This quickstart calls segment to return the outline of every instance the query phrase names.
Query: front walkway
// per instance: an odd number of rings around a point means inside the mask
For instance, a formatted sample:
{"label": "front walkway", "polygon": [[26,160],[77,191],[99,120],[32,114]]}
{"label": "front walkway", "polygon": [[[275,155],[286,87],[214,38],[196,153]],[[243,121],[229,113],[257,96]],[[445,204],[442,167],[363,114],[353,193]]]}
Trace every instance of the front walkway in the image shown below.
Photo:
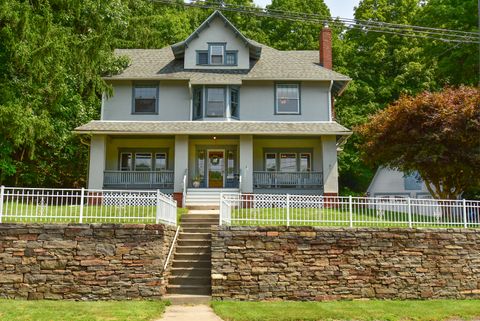
{"label": "front walkway", "polygon": [[209,306],[205,305],[196,305],[192,306],[182,305],[171,305],[166,308],[166,311],[162,318],[157,321],[193,321],[191,320],[200,321],[222,321],[222,319],[217,316]]}

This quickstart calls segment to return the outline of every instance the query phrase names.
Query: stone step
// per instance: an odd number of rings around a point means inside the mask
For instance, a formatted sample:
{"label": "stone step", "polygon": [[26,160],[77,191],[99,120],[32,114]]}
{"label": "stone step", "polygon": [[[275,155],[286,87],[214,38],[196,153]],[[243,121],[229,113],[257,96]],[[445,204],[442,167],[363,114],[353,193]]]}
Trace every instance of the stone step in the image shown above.
{"label": "stone step", "polygon": [[183,225],[183,223],[201,223],[205,224],[218,225],[219,221],[219,218],[205,219],[189,217],[188,218],[182,217],[181,220],[181,225]]}
{"label": "stone step", "polygon": [[192,233],[180,232],[178,238],[180,240],[210,240],[211,238],[211,233]]}
{"label": "stone step", "polygon": [[211,268],[211,261],[209,260],[178,260],[174,259],[172,263],[172,267],[177,268]]}
{"label": "stone step", "polygon": [[198,295],[178,294],[168,294],[164,296],[161,298],[167,301],[168,301],[173,305],[207,305],[209,304],[211,300],[211,296],[207,295]]}
{"label": "stone step", "polygon": [[175,254],[190,253],[195,253],[200,254],[207,253],[211,253],[211,247],[209,246],[176,246],[175,250]]}
{"label": "stone step", "polygon": [[211,253],[175,253],[174,258],[174,260],[190,261],[199,260],[204,261],[211,260]]}
{"label": "stone step", "polygon": [[180,276],[188,276],[197,277],[201,276],[206,277],[211,277],[211,269],[210,267],[206,268],[190,268],[192,267],[186,268],[178,267],[174,267],[170,269],[170,271],[171,275]]}
{"label": "stone step", "polygon": [[170,276],[168,280],[168,284],[175,285],[196,285],[211,286],[211,280],[210,276],[199,276],[195,277],[189,276]]}
{"label": "stone step", "polygon": [[211,240],[209,239],[195,239],[197,240],[191,239],[187,239],[189,240],[178,240],[177,243],[178,246],[211,246]]}
{"label": "stone step", "polygon": [[186,233],[211,233],[211,227],[209,224],[209,227],[182,227],[182,231]]}
{"label": "stone step", "polygon": [[182,229],[183,228],[190,228],[194,227],[205,228],[211,228],[212,225],[218,225],[218,221],[216,224],[207,223],[195,222],[181,222]]}
{"label": "stone step", "polygon": [[197,209],[190,209],[187,213],[187,215],[191,215],[189,214],[196,215],[200,214],[217,215],[218,217],[219,213],[219,210],[217,209]]}
{"label": "stone step", "polygon": [[201,219],[219,219],[219,215],[217,214],[184,214],[183,216],[182,214],[182,219],[188,218]]}
{"label": "stone step", "polygon": [[172,294],[186,294],[205,295],[209,295],[211,292],[211,286],[195,285],[168,285],[167,288],[167,293]]}

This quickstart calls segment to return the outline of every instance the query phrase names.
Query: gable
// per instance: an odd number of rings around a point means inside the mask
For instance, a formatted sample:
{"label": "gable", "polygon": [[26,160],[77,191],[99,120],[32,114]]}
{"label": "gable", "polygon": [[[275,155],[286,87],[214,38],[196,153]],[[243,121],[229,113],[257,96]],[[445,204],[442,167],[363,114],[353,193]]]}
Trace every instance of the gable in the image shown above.
{"label": "gable", "polygon": [[[250,64],[250,58],[248,45],[229,28],[226,25],[220,18],[216,17],[209,23],[209,26],[205,28],[199,33],[197,37],[191,40],[185,49],[184,60],[184,65],[185,69],[248,69]],[[217,45],[224,46],[226,52],[236,53],[237,59],[237,64],[233,66],[216,65],[212,66],[197,65],[197,52],[208,53],[212,45]]]}

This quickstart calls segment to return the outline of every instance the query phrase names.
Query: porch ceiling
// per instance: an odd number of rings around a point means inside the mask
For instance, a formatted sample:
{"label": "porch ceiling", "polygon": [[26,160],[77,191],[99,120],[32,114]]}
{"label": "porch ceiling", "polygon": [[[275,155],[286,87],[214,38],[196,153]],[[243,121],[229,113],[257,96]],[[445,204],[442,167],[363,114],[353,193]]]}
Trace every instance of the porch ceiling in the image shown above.
{"label": "porch ceiling", "polygon": [[249,121],[233,121],[229,122],[223,121],[91,121],[89,123],[76,128],[75,132],[81,134],[120,134],[143,135],[192,134],[221,135],[244,134],[263,135],[267,134],[276,135],[290,135],[313,136],[326,135],[349,136],[351,131],[336,122],[271,122]]}

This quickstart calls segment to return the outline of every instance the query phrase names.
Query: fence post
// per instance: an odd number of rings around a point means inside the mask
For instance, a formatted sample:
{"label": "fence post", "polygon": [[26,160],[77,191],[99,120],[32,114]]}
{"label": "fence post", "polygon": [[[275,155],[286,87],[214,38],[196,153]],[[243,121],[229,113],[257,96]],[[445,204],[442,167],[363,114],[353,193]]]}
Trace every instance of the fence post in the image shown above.
{"label": "fence post", "polygon": [[411,203],[411,198],[409,197],[407,198],[408,210],[408,220],[409,228],[412,228],[413,227],[412,220]]}
{"label": "fence post", "polygon": [[157,189],[156,198],[156,224],[159,224],[160,220],[161,211],[160,198],[160,191],[161,190]]}
{"label": "fence post", "polygon": [[466,205],[466,201],[467,200],[463,199],[463,214],[464,228],[468,228],[467,216]]}
{"label": "fence post", "polygon": [[287,228],[290,224],[290,194],[287,194],[286,197],[286,220]]}
{"label": "fence post", "polygon": [[0,223],[2,223],[3,209],[3,200],[4,196],[5,186],[2,185],[0,188]]}
{"label": "fence post", "polygon": [[353,196],[349,195],[349,215],[350,227],[353,227],[353,210],[352,197]]}
{"label": "fence post", "polygon": [[83,219],[84,203],[84,193],[85,189],[82,187],[81,191],[80,200],[80,214],[79,223],[83,223]]}

